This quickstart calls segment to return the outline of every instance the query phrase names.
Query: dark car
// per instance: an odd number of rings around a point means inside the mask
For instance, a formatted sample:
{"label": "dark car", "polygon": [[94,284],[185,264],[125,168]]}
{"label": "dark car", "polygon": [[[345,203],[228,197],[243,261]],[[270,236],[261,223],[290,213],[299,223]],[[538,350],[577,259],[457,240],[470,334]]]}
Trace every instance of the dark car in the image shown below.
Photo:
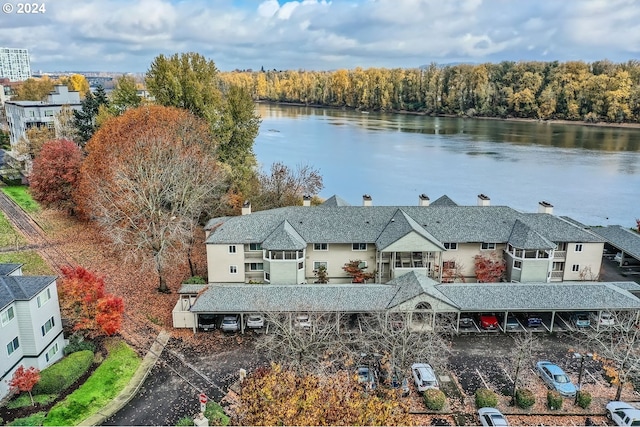
{"label": "dark car", "polygon": [[212,314],[199,314],[198,317],[198,328],[199,328],[205,331],[214,330],[216,326],[216,316]]}
{"label": "dark car", "polygon": [[538,315],[534,313],[520,313],[519,317],[523,325],[530,328],[537,328],[542,326],[542,318]]}
{"label": "dark car", "polygon": [[473,318],[467,315],[461,315],[459,322],[459,327],[465,329],[474,327],[474,323]]}

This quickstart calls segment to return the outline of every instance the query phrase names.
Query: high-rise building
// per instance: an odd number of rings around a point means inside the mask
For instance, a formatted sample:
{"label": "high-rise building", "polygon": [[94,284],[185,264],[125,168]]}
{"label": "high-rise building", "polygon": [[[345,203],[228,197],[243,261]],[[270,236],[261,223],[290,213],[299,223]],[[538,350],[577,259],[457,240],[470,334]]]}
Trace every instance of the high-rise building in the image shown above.
{"label": "high-rise building", "polygon": [[23,81],[31,77],[31,72],[29,56],[27,49],[13,48],[0,48],[0,78],[8,78],[12,81]]}

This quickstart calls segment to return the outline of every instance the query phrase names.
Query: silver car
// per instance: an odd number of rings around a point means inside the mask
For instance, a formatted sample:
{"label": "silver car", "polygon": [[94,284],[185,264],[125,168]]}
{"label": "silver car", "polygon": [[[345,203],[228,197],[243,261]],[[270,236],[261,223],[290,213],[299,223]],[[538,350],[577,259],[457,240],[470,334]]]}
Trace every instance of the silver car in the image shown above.
{"label": "silver car", "polygon": [[221,330],[225,332],[235,332],[239,331],[240,328],[239,323],[239,316],[237,315],[225,315],[223,318],[221,325]]}
{"label": "silver car", "polygon": [[424,391],[430,389],[439,389],[439,384],[432,367],[428,364],[424,363],[414,363],[411,367],[413,377],[418,391]]}
{"label": "silver car", "polygon": [[247,317],[246,323],[246,327],[252,329],[256,329],[263,328],[265,323],[264,318],[263,316],[256,314],[252,314]]}
{"label": "silver car", "polygon": [[478,415],[482,426],[507,426],[509,425],[505,417],[501,412],[494,408],[490,407],[485,407],[478,410]]}

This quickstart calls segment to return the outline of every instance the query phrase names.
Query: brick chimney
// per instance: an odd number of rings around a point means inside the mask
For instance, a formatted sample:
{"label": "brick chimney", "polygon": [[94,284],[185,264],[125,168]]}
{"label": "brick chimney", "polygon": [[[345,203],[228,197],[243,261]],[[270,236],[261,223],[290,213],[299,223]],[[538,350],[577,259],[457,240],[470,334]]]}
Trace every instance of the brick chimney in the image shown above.
{"label": "brick chimney", "polygon": [[311,196],[307,195],[304,195],[303,198],[303,206],[307,207],[310,206],[311,206]]}
{"label": "brick chimney", "polygon": [[419,195],[419,199],[418,206],[429,206],[430,202],[430,200],[428,196],[425,194],[423,193]]}
{"label": "brick chimney", "polygon": [[487,196],[483,194],[479,194],[477,197],[477,205],[480,206],[490,206],[490,198]]}
{"label": "brick chimney", "polygon": [[363,196],[363,206],[372,206],[372,198],[370,195],[366,194],[364,195]]}
{"label": "brick chimney", "polygon": [[242,215],[246,215],[251,214],[251,204],[248,200],[244,202],[241,209],[241,213]]}
{"label": "brick chimney", "polygon": [[553,214],[553,205],[546,201],[540,201],[538,205],[538,213],[542,213]]}

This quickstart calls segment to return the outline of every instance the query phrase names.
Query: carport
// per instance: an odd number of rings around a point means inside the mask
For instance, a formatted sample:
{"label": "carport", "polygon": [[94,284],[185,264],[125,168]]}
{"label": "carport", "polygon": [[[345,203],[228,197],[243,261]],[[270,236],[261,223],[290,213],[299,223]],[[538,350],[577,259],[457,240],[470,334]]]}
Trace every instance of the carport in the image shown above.
{"label": "carport", "polygon": [[606,240],[606,242],[621,252],[622,256],[618,262],[620,266],[624,266],[625,258],[631,258],[640,263],[640,234],[634,232],[619,225],[611,225],[613,226],[601,227],[594,227],[590,230]]}

